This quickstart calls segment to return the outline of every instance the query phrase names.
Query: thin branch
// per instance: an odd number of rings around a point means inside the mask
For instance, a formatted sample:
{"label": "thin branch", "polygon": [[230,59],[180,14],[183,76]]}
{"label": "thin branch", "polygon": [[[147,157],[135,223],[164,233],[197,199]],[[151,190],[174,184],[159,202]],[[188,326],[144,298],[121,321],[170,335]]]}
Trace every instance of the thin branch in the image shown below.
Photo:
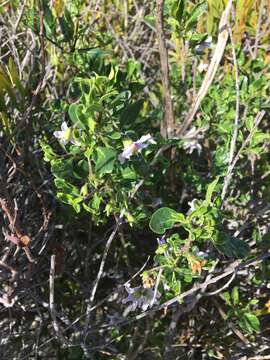
{"label": "thin branch", "polygon": [[16,34],[17,30],[22,18],[26,7],[27,1],[28,0],[24,0],[24,1],[21,7],[17,20],[14,26],[13,32],[15,33],[13,34]]}
{"label": "thin branch", "polygon": [[51,258],[50,274],[49,281],[49,288],[50,292],[49,297],[49,304],[51,316],[53,322],[53,326],[57,337],[61,342],[61,343],[66,344],[66,340],[63,335],[59,325],[57,319],[55,308],[54,297],[54,291],[55,271],[55,255],[52,255]]}
{"label": "thin branch", "polygon": [[[262,120],[265,114],[265,110],[261,110],[257,115],[254,122],[254,126],[252,130],[247,137],[243,143],[241,147],[235,156],[232,162],[229,166],[226,177],[224,181],[224,184],[222,194],[222,201],[224,201],[227,191],[228,188],[232,179],[233,173],[233,171],[244,149],[250,141],[252,137],[254,132],[257,128]],[[266,101],[269,102],[269,99]]]}
{"label": "thin branch", "polygon": [[[233,160],[236,149],[237,138],[238,134],[239,121],[240,103],[240,89],[239,74],[236,55],[235,46],[233,38],[232,30],[229,20],[228,22],[228,29],[230,37],[232,48],[232,53],[234,65],[235,73],[235,79],[236,99],[235,118],[234,125],[233,134],[230,146],[229,160],[228,173]],[[228,184],[225,180],[221,197],[222,201],[224,200],[227,190]]]}
{"label": "thin branch", "polygon": [[234,272],[229,280],[220,288],[214,291],[210,292],[206,292],[204,295],[208,296],[212,296],[217,294],[219,293],[228,287],[229,287],[229,286],[235,278],[236,274],[235,272]]}
{"label": "thin branch", "polygon": [[107,257],[111,244],[115,237],[120,226],[120,219],[121,221],[124,215],[124,212],[122,212],[119,218],[119,220],[116,224],[110,236],[107,241],[102,257],[98,273],[95,281],[92,290],[89,301],[87,305],[86,314],[86,319],[84,332],[86,336],[88,327],[89,327],[91,312],[92,303],[93,303],[97,289],[97,288],[102,276],[105,264]]}
{"label": "thin branch", "polygon": [[161,278],[161,277],[163,270],[164,269],[160,268],[158,273],[157,280],[155,285],[153,297],[151,301],[150,307],[152,307],[154,304],[157,296],[158,288]]}
{"label": "thin branch", "polygon": [[156,26],[159,46],[159,50],[161,66],[162,83],[163,87],[164,97],[164,115],[163,120],[161,123],[161,135],[165,138],[171,138],[173,133],[174,127],[174,118],[172,101],[171,88],[169,74],[168,55],[166,45],[164,30],[163,28],[164,26],[163,16],[164,0],[157,0],[156,3],[157,7],[157,11]]}

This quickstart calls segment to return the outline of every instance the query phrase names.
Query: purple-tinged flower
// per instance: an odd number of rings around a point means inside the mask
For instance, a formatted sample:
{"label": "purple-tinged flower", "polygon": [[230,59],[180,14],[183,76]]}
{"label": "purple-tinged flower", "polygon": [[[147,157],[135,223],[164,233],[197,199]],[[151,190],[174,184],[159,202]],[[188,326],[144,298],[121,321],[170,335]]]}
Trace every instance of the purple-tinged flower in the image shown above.
{"label": "purple-tinged flower", "polygon": [[164,234],[161,238],[157,238],[158,245],[160,246],[165,244],[166,242],[166,238]]}
{"label": "purple-tinged flower", "polygon": [[150,134],[149,134],[142,136],[140,139],[135,142],[133,142],[126,147],[123,151],[118,157],[119,162],[122,164],[127,160],[129,160],[131,156],[139,152],[141,152],[142,149],[147,148],[150,144],[154,144],[157,142],[155,142]]}
{"label": "purple-tinged flower", "polygon": [[[128,285],[124,287],[128,294],[128,296],[124,299],[122,301],[123,304],[130,303],[127,308],[126,313],[128,312],[135,311],[137,308],[146,311],[149,307],[153,306],[152,302],[155,295],[154,289],[150,288],[145,288],[138,286],[140,287],[131,288],[129,284]],[[158,302],[157,298],[159,297],[159,294],[157,294],[154,303]]]}

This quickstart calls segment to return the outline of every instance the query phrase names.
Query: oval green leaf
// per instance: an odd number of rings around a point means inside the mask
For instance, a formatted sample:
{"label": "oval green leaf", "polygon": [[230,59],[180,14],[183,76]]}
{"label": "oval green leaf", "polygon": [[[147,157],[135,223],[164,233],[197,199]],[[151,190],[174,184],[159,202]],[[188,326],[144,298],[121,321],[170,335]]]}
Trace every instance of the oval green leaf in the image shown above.
{"label": "oval green leaf", "polygon": [[184,223],[185,222],[185,218],[183,214],[179,213],[178,213],[174,210],[167,207],[165,207],[158,209],[152,216],[149,225],[151,230],[156,233],[159,234],[163,234],[167,229],[171,229],[174,225],[175,223],[180,222]]}

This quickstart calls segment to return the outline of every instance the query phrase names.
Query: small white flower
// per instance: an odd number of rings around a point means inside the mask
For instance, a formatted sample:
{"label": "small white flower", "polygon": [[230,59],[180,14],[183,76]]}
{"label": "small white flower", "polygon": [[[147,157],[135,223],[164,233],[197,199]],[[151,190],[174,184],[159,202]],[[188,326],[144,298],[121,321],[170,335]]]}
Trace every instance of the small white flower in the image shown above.
{"label": "small white flower", "polygon": [[196,254],[196,256],[203,258],[207,258],[208,256],[208,254],[207,253],[202,251],[198,251]]}
{"label": "small white flower", "polygon": [[13,307],[13,306],[17,300],[17,296],[16,296],[12,298],[7,295],[8,294],[4,294],[2,295],[4,296],[0,297],[0,303],[2,303],[6,308]]}
{"label": "small white flower", "polygon": [[196,129],[196,127],[194,126],[185,134],[184,139],[184,144],[183,146],[186,151],[190,154],[195,150],[197,150],[200,155],[202,148],[202,147],[198,141],[199,139],[203,138],[203,134],[202,133],[207,129]]}
{"label": "small white flower", "polygon": [[190,215],[196,208],[197,203],[198,205],[198,199],[194,198],[196,199],[191,200],[193,201],[188,202],[188,204],[190,207],[190,208],[187,213],[187,215]]}
{"label": "small white flower", "polygon": [[[153,305],[152,302],[154,295],[154,290],[151,288],[145,288],[139,287],[131,288],[129,284],[125,286],[125,290],[127,291],[128,295],[125,299],[122,300],[122,303],[125,304],[131,302],[128,306],[127,312],[134,311],[138,308],[143,309],[141,310],[145,311],[150,307]],[[157,298],[161,295],[158,293],[154,302],[154,304],[158,303],[158,302]]]}
{"label": "small white flower", "polygon": [[191,140],[193,141],[189,141],[185,142],[184,147],[184,149],[188,152],[186,153],[190,154],[195,150],[197,150],[200,155],[202,148],[202,146],[195,140]]}
{"label": "small white flower", "polygon": [[61,125],[61,129],[60,131],[56,131],[52,134],[59,140],[60,144],[65,145],[69,142],[70,142],[75,145],[79,145],[79,142],[76,141],[73,136],[73,131],[71,127],[68,127],[67,123],[64,121]]}
{"label": "small white flower", "polygon": [[118,157],[119,162],[122,164],[127,160],[129,160],[131,156],[139,152],[141,152],[142,149],[147,148],[150,144],[154,144],[157,142],[155,142],[150,134],[149,134],[142,136],[140,139],[135,142],[133,142],[127,146],[124,150]]}
{"label": "small white flower", "polygon": [[198,71],[201,73],[208,70],[209,64],[205,62],[201,61],[198,67]]}

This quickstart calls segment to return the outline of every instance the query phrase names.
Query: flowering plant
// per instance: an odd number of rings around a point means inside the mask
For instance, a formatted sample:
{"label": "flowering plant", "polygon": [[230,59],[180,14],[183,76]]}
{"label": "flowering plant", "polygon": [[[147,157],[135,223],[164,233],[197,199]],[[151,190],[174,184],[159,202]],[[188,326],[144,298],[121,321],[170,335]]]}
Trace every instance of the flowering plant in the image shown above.
{"label": "flowering plant", "polygon": [[[79,99],[66,107],[71,126],[68,126],[67,121],[63,121],[59,130],[54,131],[53,135],[63,147],[57,150],[57,146],[52,147],[47,141],[41,143],[44,152],[45,160],[50,162],[58,197],[63,202],[72,205],[75,211],[79,212],[83,209],[91,213],[94,220],[98,223],[103,222],[109,215],[122,213],[129,223],[133,223],[136,218],[144,218],[144,205],[136,206],[130,205],[130,195],[142,177],[141,165],[148,168],[148,174],[151,169],[147,157],[151,157],[156,142],[149,133],[134,141],[134,132],[127,133],[121,129],[121,112],[119,113],[119,107],[125,111],[132,99],[123,97],[121,90],[115,88],[113,79],[95,74],[89,81],[81,78],[75,79],[70,91],[75,87],[79,86],[81,90]],[[86,86],[91,86],[91,92]]]}

